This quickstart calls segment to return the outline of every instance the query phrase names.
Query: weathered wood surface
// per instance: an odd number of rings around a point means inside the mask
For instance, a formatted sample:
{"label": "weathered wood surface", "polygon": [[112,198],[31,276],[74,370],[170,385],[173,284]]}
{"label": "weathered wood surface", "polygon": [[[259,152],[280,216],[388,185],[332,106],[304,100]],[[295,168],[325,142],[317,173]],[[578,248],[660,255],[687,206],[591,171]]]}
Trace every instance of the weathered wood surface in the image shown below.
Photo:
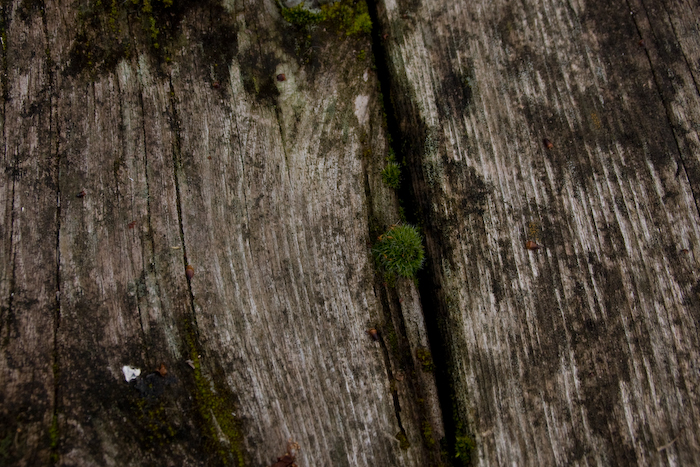
{"label": "weathered wood surface", "polygon": [[[149,38],[147,2],[110,16],[110,1],[3,1],[3,63],[7,73],[3,111],[2,234],[0,398],[0,462],[13,465],[272,465],[291,439],[299,444],[298,465],[426,466],[438,462],[442,423],[432,374],[423,372],[409,353],[428,344],[414,284],[409,281],[392,290],[378,278],[370,254],[370,228],[381,229],[399,220],[397,196],[380,181],[387,148],[376,77],[372,71],[369,37],[348,37],[333,30],[314,29],[311,53],[295,54],[294,43],[305,43],[299,32],[283,21],[275,1],[177,2],[171,11],[152,0],[162,43],[157,50]],[[371,327],[388,329],[394,321],[400,344],[391,352],[385,339],[374,342],[366,332]],[[127,385],[121,370],[125,364],[141,369],[141,376]],[[186,276],[187,264],[195,269],[190,281]],[[400,445],[402,431],[411,447]],[[163,362],[168,374],[155,373]]]}
{"label": "weathered wood surface", "polygon": [[[437,324],[423,323],[421,297],[411,280],[387,287],[375,270],[368,247],[378,232],[400,219],[397,195],[381,182],[388,141],[368,37],[347,37],[328,26],[301,30],[286,24],[275,1],[129,2],[10,0],[2,2],[3,143],[0,193],[0,465],[272,465],[291,438],[299,444],[298,465],[440,465],[443,429],[433,374],[424,371],[418,351],[429,347],[428,330],[438,328],[448,370],[443,406],[455,406],[447,425],[477,441],[472,461],[480,465],[693,465],[700,458],[699,355],[700,155],[700,6],[690,1],[522,1],[378,0],[381,45],[385,48],[398,128],[393,144],[407,164],[430,259],[420,292],[436,307]],[[142,369],[141,377],[127,384],[120,368],[126,364]],[[379,343],[366,333],[372,326],[381,330]],[[524,248],[528,240],[542,245],[537,251]]]}
{"label": "weathered wood surface", "polygon": [[[698,68],[700,11],[697,2],[669,1],[436,1],[384,0],[379,3],[393,83],[393,98],[413,173],[414,188],[425,221],[433,281],[439,285],[440,320],[460,417],[466,420],[477,445],[475,460],[481,465],[697,465],[700,453],[698,261],[700,254],[700,218],[697,205],[700,176]],[[524,248],[528,239],[543,246],[538,251]]]}

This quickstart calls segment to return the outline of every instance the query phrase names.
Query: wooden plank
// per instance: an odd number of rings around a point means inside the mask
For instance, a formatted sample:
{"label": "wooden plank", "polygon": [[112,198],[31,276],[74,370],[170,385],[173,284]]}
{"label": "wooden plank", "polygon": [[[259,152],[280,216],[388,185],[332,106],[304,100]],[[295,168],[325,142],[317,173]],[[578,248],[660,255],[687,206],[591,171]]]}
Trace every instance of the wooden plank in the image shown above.
{"label": "wooden plank", "polygon": [[[121,465],[131,463],[153,463],[203,465],[209,459],[203,453],[202,433],[196,425],[197,413],[189,393],[192,370],[187,364],[187,347],[181,333],[189,307],[175,190],[170,122],[167,110],[170,99],[168,83],[156,78],[149,60],[138,57],[118,63],[112,72],[101,74],[73,69],[73,31],[81,26],[77,11],[67,4],[48,11],[54,41],[54,61],[58,64],[57,89],[58,150],[61,163],[60,191],[61,201],[60,264],[61,291],[58,364],[60,368],[58,428],[60,443],[57,453],[60,464]],[[142,376],[127,385],[122,366],[139,368]],[[156,371],[163,363],[168,373],[163,377]]]}
{"label": "wooden plank", "polygon": [[[293,40],[293,30],[277,31],[278,14],[270,1],[262,10],[257,1],[244,5],[238,17],[240,63],[235,62],[223,77],[209,71],[196,50],[184,49],[172,76],[179,120],[182,166],[179,178],[187,256],[195,271],[192,285],[198,328],[208,354],[215,357],[233,392],[238,395],[247,448],[257,465],[263,465],[290,437],[301,445],[299,465],[424,465],[419,425],[412,425],[414,446],[405,453],[394,437],[399,431],[382,353],[367,335],[372,310],[380,306],[373,290],[373,271],[366,245],[368,231],[361,142],[372,109],[363,106],[376,96],[366,60],[340,60],[336,57],[352,56],[356,47],[370,44],[332,39],[316,53],[328,61],[315,69],[298,65],[298,58],[280,51],[280,43]],[[196,29],[207,29],[207,10],[192,19]],[[252,75],[261,90],[256,96],[244,87]],[[217,88],[210,84],[221,79]],[[283,72],[284,81],[275,78]]]}
{"label": "wooden plank", "polygon": [[54,334],[57,285],[56,268],[57,209],[56,204],[56,164],[53,150],[51,81],[47,66],[45,29],[41,15],[27,10],[22,2],[8,2],[3,8],[3,172],[2,193],[3,203],[2,236],[3,242],[2,311],[0,321],[0,372],[3,382],[0,386],[0,439],[3,461],[13,465],[23,466],[48,464],[51,452],[51,430],[54,413]]}
{"label": "wooden plank", "polygon": [[[20,283],[14,270],[23,273],[32,312],[22,327],[43,326],[32,361],[24,361],[38,389],[52,392],[30,411],[38,420],[16,425],[27,435],[23,450],[12,450],[10,459],[24,465],[55,463],[61,465],[164,465],[269,464],[282,455],[290,438],[300,443],[299,465],[427,465],[440,462],[441,417],[433,375],[416,366],[418,348],[428,348],[415,285],[408,280],[395,290],[384,288],[371,260],[369,232],[399,221],[397,196],[381,182],[387,144],[377,80],[372,70],[369,38],[317,27],[308,50],[288,45],[306,37],[282,19],[277,3],[205,2],[176,6],[116,4],[116,11],[104,2],[20,2],[36,36],[38,55],[17,58],[37,83],[22,89],[23,75],[11,77],[28,99],[50,98],[50,111],[37,113],[24,132],[11,133],[7,118],[24,110],[25,100],[5,101],[5,162],[13,168],[27,166],[52,182],[27,185],[6,175],[0,193],[14,230],[3,233],[5,255],[21,259],[6,268],[1,281],[8,312],[18,309],[7,295]],[[373,326],[388,336],[389,320],[396,324],[395,336],[409,355],[393,355],[384,339],[375,342],[366,331]],[[3,385],[2,416],[27,410],[15,400],[15,383]],[[29,193],[35,196],[28,234],[17,211]],[[26,343],[9,333],[3,348],[5,356],[25,351]],[[142,370],[132,382],[125,381],[124,365]],[[45,290],[48,284],[61,291],[57,303]],[[32,278],[19,268],[31,263]],[[51,231],[51,243],[38,241]],[[158,31],[148,28],[158,16]]]}
{"label": "wooden plank", "polygon": [[[664,104],[668,104],[686,128],[694,128],[694,85],[688,81],[675,85],[686,93],[669,104],[664,99],[653,53],[638,43],[647,32],[663,36],[658,42],[677,40],[667,31],[644,25],[626,6],[595,2],[428,2],[421,4],[387,0],[379,6],[386,30],[397,109],[406,136],[415,149],[408,154],[414,170],[414,184],[427,225],[432,274],[440,285],[441,318],[450,354],[459,415],[477,441],[476,460],[480,465],[617,464],[692,464],[698,455],[696,387],[697,325],[693,287],[697,279],[698,212],[693,194],[692,162],[698,155],[691,143],[679,144]],[[674,9],[671,18],[694,18],[690,10]],[[525,249],[527,239],[543,246],[538,250]],[[544,137],[554,145],[548,150]]]}

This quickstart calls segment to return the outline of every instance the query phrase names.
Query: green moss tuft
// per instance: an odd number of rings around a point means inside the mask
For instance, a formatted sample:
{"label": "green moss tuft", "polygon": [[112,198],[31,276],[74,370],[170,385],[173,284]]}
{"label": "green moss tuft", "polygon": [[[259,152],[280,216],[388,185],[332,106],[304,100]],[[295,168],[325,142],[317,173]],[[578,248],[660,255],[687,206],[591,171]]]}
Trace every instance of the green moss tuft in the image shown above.
{"label": "green moss tuft", "polygon": [[458,460],[460,464],[466,466],[470,464],[471,458],[472,453],[476,446],[475,442],[467,435],[463,433],[458,433],[455,440],[455,459]]}
{"label": "green moss tuft", "polygon": [[422,238],[415,227],[407,224],[393,225],[387,232],[379,236],[378,242],[373,249],[374,256],[379,264],[389,276],[396,275],[408,278],[413,278],[418,270],[422,267],[424,260],[424,251],[422,243]]}
{"label": "green moss tuft", "polygon": [[397,190],[400,186],[401,180],[401,169],[398,163],[390,161],[382,171],[382,179],[385,184],[389,187]]}

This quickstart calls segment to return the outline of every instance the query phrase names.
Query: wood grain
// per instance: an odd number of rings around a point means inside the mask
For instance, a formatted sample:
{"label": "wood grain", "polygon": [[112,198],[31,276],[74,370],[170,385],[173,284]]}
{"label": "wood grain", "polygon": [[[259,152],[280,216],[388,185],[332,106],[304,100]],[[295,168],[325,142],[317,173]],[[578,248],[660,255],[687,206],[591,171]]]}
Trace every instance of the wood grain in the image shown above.
{"label": "wood grain", "polygon": [[2,12],[5,19],[3,52],[3,172],[0,190],[3,203],[2,236],[2,305],[0,319],[0,336],[2,348],[0,355],[0,371],[3,383],[0,387],[2,443],[6,450],[26,452],[17,465],[40,465],[49,463],[48,435],[53,419],[55,406],[54,335],[58,289],[56,248],[57,230],[56,162],[53,156],[54,135],[49,73],[44,64],[46,58],[42,52],[47,47],[42,15],[26,15],[16,6],[6,5]]}
{"label": "wood grain", "polygon": [[[401,294],[411,298],[410,320],[404,317],[396,290],[384,287],[372,259],[370,234],[400,220],[396,195],[380,182],[387,149],[377,78],[372,70],[369,37],[350,37],[328,25],[311,29],[312,39],[283,20],[275,1],[176,3],[171,10],[157,2],[129,5],[67,0],[56,2],[14,1],[6,14],[8,82],[3,114],[4,146],[2,249],[3,350],[2,419],[2,460],[19,465],[271,465],[284,453],[289,439],[298,442],[297,465],[426,465],[439,462],[442,422],[433,375],[413,366],[411,348],[428,345],[414,283],[401,284]],[[400,326],[393,334],[407,353],[390,353],[386,340],[373,341],[366,331],[376,326],[383,335],[391,320]],[[141,369],[140,377],[126,383],[123,365]]]}
{"label": "wood grain", "polygon": [[[0,204],[0,463],[15,465],[273,465],[295,440],[297,465],[424,466],[448,463],[440,443],[468,435],[477,442],[471,461],[480,465],[693,465],[700,456],[698,391],[700,214],[696,203],[700,181],[698,5],[690,1],[636,0],[613,4],[601,1],[378,1],[378,44],[386,53],[397,131],[393,146],[406,162],[417,215],[427,240],[427,282],[386,281],[372,261],[372,241],[402,217],[397,193],[381,182],[390,142],[368,36],[348,36],[329,22],[307,28],[285,22],[275,1],[118,2],[14,0],[2,3],[3,141]],[[443,347],[437,366],[448,365],[446,387],[438,391],[426,352]],[[438,395],[450,394],[454,412],[444,426]],[[127,384],[122,366],[141,368],[141,376]]]}
{"label": "wood grain", "polygon": [[[459,417],[469,425],[477,444],[476,461],[479,465],[694,464],[698,456],[698,335],[697,284],[698,210],[696,205],[697,97],[694,75],[697,34],[697,6],[679,2],[557,2],[418,2],[380,1],[394,87],[393,96],[408,151],[417,197],[426,220],[432,275],[440,285],[441,321],[450,359]],[[527,239],[542,245],[540,250],[525,249]],[[542,139],[553,142],[548,150]]]}

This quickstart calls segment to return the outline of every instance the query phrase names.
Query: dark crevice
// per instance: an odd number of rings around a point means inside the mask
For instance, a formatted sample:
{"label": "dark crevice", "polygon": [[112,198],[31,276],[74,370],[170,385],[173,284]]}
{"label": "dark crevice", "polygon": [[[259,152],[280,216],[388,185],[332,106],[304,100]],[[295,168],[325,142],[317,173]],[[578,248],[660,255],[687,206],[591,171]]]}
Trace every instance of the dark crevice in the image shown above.
{"label": "dark crevice", "polygon": [[[374,0],[367,0],[370,16],[373,24],[372,35],[372,48],[377,75],[380,85],[386,117],[387,131],[391,146],[402,169],[402,182],[397,192],[408,223],[420,226],[426,237],[439,238],[437,231],[423,212],[418,182],[421,178],[419,161],[421,152],[420,142],[424,140],[425,126],[418,122],[403,131],[400,124],[395,103],[408,105],[399,99],[405,99],[398,88],[398,84],[390,69],[388,53],[385,47],[385,38],[379,17],[378,3]],[[440,285],[436,280],[435,272],[441,260],[428,248],[426,252],[426,265],[417,275],[419,295],[434,365],[434,373],[445,432],[445,438],[442,443],[448,454],[444,460],[455,465],[462,465],[463,461],[455,458],[455,441],[460,424],[458,415],[453,405],[454,391],[450,374],[451,359],[441,322],[445,320],[441,313],[445,308],[439,296]]]}
{"label": "dark crevice", "polygon": [[[177,100],[171,75],[169,81],[171,130],[173,135],[173,175],[176,197],[179,231],[183,254],[183,263],[189,297],[189,312],[184,318],[183,328],[186,351],[194,368],[194,400],[197,407],[204,434],[204,448],[213,459],[217,457],[220,465],[236,465],[240,467],[244,464],[244,457],[240,444],[241,439],[239,422],[232,413],[236,398],[225,384],[219,384],[223,371],[214,361],[208,365],[202,361],[205,351],[200,342],[199,329],[192,286],[192,277],[185,243],[182,196],[179,179],[182,168],[182,151],[179,114],[177,110]],[[224,449],[220,437],[221,432],[228,441],[228,447]]]}
{"label": "dark crevice", "polygon": [[5,104],[9,98],[8,79],[7,48],[7,38],[8,16],[6,5],[7,0],[3,0],[0,4],[0,36],[2,55],[2,74],[1,78],[3,103],[3,120],[4,122],[5,108]]}
{"label": "dark crevice", "polygon": [[[144,176],[146,188],[147,235],[148,240],[150,243],[150,254],[144,254],[143,259],[145,262],[150,255],[151,264],[154,265],[155,251],[155,245],[152,222],[151,197],[151,193],[149,175],[149,164],[147,147],[146,128],[146,119],[143,95],[142,83],[139,84],[139,104],[141,112],[141,119],[143,143],[144,147],[143,153],[144,161]],[[143,316],[141,312],[140,302],[137,307],[139,314],[141,329],[145,339],[148,339],[144,332],[143,321]],[[143,264],[143,271],[150,271],[150,269],[147,264]],[[137,296],[137,302],[141,298]],[[160,294],[158,296],[160,300]]]}
{"label": "dark crevice", "polygon": [[[2,335],[3,327],[7,324],[7,333],[4,340],[1,344],[4,348],[9,342],[13,314],[13,310],[16,276],[16,255],[13,247],[15,220],[15,196],[16,180],[18,176],[18,155],[13,158],[12,165],[9,169],[12,182],[11,193],[10,221],[9,228],[9,239],[8,252],[11,258],[11,266],[9,290],[8,307],[6,310],[1,310],[0,319],[0,335]],[[7,37],[7,15],[5,5],[3,0],[2,10],[2,14],[0,18],[1,23],[2,57],[2,65],[3,115],[3,122],[5,121],[6,109],[6,104],[9,96],[8,92]],[[7,144],[6,125],[3,125],[3,139],[6,143],[3,144],[4,160],[7,160]]]}
{"label": "dark crevice", "polygon": [[[396,381],[394,373],[391,366],[390,345],[386,339],[385,332],[379,332],[377,336],[381,348],[388,379],[392,382]],[[383,317],[393,324],[392,314],[386,287],[381,283],[381,279],[377,276],[374,286],[376,295],[380,298],[382,305],[382,310],[386,310]],[[391,392],[395,411],[395,416],[401,433],[405,438],[406,432],[401,417],[401,407],[397,389],[392,386]],[[397,365],[401,365],[402,361],[397,361]],[[385,324],[383,331],[389,326]],[[406,335],[404,331],[401,335]]]}
{"label": "dark crevice", "polygon": [[182,167],[181,146],[180,125],[176,99],[172,79],[170,76],[169,83],[171,114],[171,126],[173,133],[173,146],[172,150],[173,156],[173,176],[175,189],[179,231],[183,254],[183,267],[186,274],[190,302],[191,318],[194,323],[194,329],[197,330],[194,298],[191,283],[191,279],[187,274],[187,269],[189,265],[186,245],[185,241],[183,217],[182,212],[182,199],[178,173]]}
{"label": "dark crevice", "polygon": [[[149,254],[144,250],[144,246],[142,241],[142,249],[143,253],[142,257],[144,262],[151,256],[151,263],[154,264],[155,250],[155,244],[153,234],[150,198],[149,172],[146,130],[146,122],[145,108],[143,96],[143,84],[139,79],[139,107],[141,111],[141,117],[142,133],[144,149],[143,153],[144,161],[144,176],[146,187],[147,234],[151,249]],[[139,294],[137,286],[136,301],[142,335],[148,344],[149,340],[145,332],[143,323],[144,319],[142,312],[140,301],[142,297]],[[127,20],[128,38],[134,38],[131,26],[131,22]],[[147,264],[142,264],[142,271],[148,271],[149,269]],[[145,352],[148,358],[150,345],[145,345]],[[115,80],[120,93],[119,80]],[[122,99],[119,99],[120,111],[122,107]],[[157,293],[158,299],[161,300],[161,294]],[[141,276],[144,281],[146,276]],[[119,116],[124,116],[121,112]]]}
{"label": "dark crevice", "polygon": [[60,388],[60,377],[59,330],[61,322],[61,272],[60,239],[62,210],[61,201],[61,186],[60,173],[61,159],[58,132],[54,106],[55,84],[54,67],[49,40],[49,35],[45,7],[45,2],[41,1],[40,10],[45,43],[45,70],[48,80],[49,136],[49,153],[53,147],[55,163],[56,209],[56,236],[55,245],[56,251],[55,294],[54,315],[52,360],[53,392],[52,421],[49,430],[50,465],[58,464],[59,456],[59,438],[60,434],[58,424]]}

